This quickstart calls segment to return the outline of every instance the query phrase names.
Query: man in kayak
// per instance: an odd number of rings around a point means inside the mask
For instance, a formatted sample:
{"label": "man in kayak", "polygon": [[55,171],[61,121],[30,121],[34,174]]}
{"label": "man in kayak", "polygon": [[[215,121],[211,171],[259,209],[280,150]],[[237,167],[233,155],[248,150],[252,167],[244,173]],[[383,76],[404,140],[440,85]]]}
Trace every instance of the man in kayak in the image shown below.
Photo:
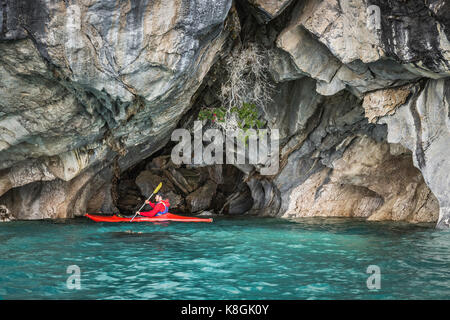
{"label": "man in kayak", "polygon": [[163,200],[163,195],[162,193],[158,193],[157,195],[156,193],[155,199],[156,203],[153,203],[147,200],[146,199],[145,203],[150,205],[153,209],[151,211],[145,212],[137,212],[137,214],[142,215],[140,216],[151,217],[160,216],[165,214],[168,213],[169,208],[170,204],[168,199]]}

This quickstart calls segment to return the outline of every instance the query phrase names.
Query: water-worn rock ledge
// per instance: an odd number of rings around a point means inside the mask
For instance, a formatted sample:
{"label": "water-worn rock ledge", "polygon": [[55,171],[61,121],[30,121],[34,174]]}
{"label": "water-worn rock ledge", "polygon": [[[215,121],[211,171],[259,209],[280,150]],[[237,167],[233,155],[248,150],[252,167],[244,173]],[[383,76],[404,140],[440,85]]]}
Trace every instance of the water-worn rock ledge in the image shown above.
{"label": "water-worn rock ledge", "polygon": [[[0,14],[0,206],[15,218],[28,219],[70,217],[84,214],[87,209],[108,212],[126,207],[132,209],[130,202],[145,194],[146,175],[162,175],[174,185],[173,198],[180,197],[180,209],[191,212],[213,209],[225,213],[245,212],[251,203],[250,213],[287,217],[312,216],[336,216],[365,217],[372,220],[400,220],[414,222],[436,222],[439,227],[448,227],[450,219],[450,153],[450,1],[327,0],[281,1],[262,0],[166,1],[51,1],[1,0]],[[240,182],[235,185],[213,181],[222,178],[209,169],[191,169],[142,165],[168,143],[172,131],[178,126],[190,127],[200,107],[217,105],[225,58],[236,48],[244,47],[254,42],[267,54],[273,91],[272,102],[259,110],[270,127],[280,129],[281,160],[279,172],[273,176],[260,176],[257,167],[238,167],[242,172],[226,169]],[[211,172],[198,181],[184,184],[193,173],[188,170]],[[223,201],[197,201],[214,190]]]}

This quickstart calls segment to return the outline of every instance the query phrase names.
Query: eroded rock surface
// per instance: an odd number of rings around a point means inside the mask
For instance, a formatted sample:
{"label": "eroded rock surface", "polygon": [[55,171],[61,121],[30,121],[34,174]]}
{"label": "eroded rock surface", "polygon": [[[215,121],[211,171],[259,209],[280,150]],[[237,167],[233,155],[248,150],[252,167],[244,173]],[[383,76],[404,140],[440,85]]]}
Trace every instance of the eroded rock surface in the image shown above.
{"label": "eroded rock surface", "polygon": [[12,188],[23,187],[4,196],[3,201],[14,204],[13,214],[29,218],[62,217],[83,214],[86,208],[69,208],[88,190],[95,195],[102,185],[95,184],[95,176],[102,170],[109,171],[109,176],[114,176],[113,161],[119,156],[118,171],[123,170],[151,155],[165,144],[178,120],[187,109],[192,96],[220,52],[230,31],[224,25],[232,1],[221,0],[204,3],[195,1],[134,1],[130,2],[104,1],[3,1],[0,10],[0,96],[0,196]]}
{"label": "eroded rock surface", "polygon": [[414,165],[420,169],[427,184],[439,201],[440,208],[439,227],[449,227],[450,199],[448,191],[450,187],[450,180],[448,176],[450,169],[450,164],[448,153],[450,146],[450,80],[428,80],[415,86],[413,95],[406,103],[399,107],[393,115],[382,117],[378,122],[388,124],[388,142],[399,143],[413,152]]}
{"label": "eroded rock surface", "polygon": [[[205,210],[228,214],[252,213],[262,215],[291,217],[310,216],[340,216],[415,222],[438,222],[439,227],[450,227],[449,173],[450,169],[450,83],[450,2],[446,0],[423,1],[347,0],[300,1],[240,0],[233,7],[230,0],[200,1],[48,1],[4,0],[0,9],[0,201],[14,217],[28,219],[67,217],[84,214],[86,210],[98,211],[135,210],[161,180],[174,208],[183,212],[198,212]],[[202,107],[219,107],[225,57],[233,50],[243,48],[250,42],[257,44],[267,56],[273,100],[260,108],[259,114],[269,127],[280,130],[280,170],[272,176],[261,175],[259,168],[251,165],[201,167],[172,165],[167,152],[153,159],[149,158],[168,143],[171,133],[177,126],[189,128]]]}
{"label": "eroded rock surface", "polygon": [[412,165],[410,153],[395,155],[391,155],[389,143],[380,143],[364,136],[356,138],[346,150],[341,158],[333,162],[333,169],[326,168],[313,175],[291,193],[291,206],[284,216],[340,216],[365,217],[371,220],[386,220],[420,222],[434,222],[438,219],[439,206],[437,200],[427,187],[419,170]]}

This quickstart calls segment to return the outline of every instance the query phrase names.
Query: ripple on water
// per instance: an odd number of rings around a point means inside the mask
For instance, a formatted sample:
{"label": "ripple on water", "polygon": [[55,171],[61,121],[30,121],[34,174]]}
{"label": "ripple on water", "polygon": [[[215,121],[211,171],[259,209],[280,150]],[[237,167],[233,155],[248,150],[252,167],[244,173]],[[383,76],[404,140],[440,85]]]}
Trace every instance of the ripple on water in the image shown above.
{"label": "ripple on water", "polygon": [[189,280],[193,278],[194,276],[194,274],[193,273],[181,272],[176,272],[172,274],[174,275],[173,276],[180,278],[184,280]]}

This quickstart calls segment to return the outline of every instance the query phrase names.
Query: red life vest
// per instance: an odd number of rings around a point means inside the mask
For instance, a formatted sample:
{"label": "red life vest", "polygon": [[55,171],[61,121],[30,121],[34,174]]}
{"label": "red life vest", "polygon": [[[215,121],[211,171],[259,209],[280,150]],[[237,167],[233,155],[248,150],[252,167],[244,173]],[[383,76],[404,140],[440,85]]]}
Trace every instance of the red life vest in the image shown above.
{"label": "red life vest", "polygon": [[168,213],[169,207],[162,201],[158,202],[162,204],[163,204],[165,208],[163,211],[159,212],[154,216],[157,216],[163,215],[167,213]]}

